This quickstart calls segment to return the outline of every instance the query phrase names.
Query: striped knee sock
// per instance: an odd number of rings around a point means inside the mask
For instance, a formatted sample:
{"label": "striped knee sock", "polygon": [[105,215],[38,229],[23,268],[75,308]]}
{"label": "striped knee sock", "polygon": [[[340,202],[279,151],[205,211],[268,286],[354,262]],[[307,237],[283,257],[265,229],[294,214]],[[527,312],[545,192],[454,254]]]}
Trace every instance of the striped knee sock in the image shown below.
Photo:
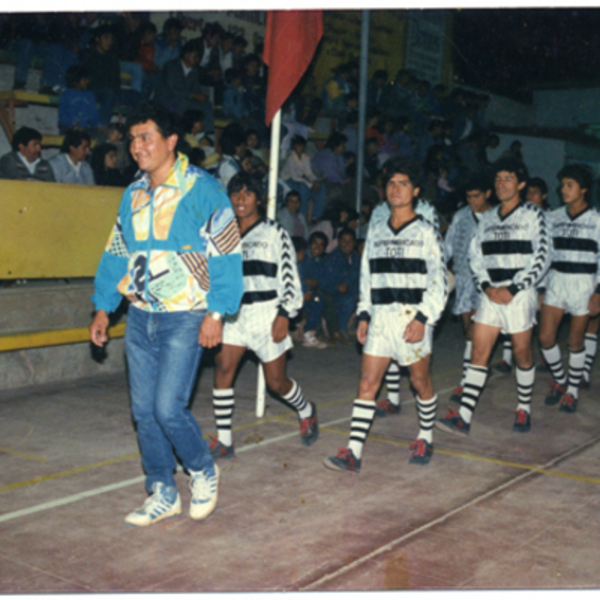
{"label": "striped knee sock", "polygon": [[400,366],[396,361],[392,360],[389,365],[384,378],[387,391],[387,397],[390,403],[396,406],[400,406],[400,380],[401,382]]}
{"label": "striped knee sock", "polygon": [[369,401],[356,399],[353,404],[349,448],[357,459],[361,458],[363,447],[374,418],[376,406],[375,401]]}
{"label": "striped knee sock", "polygon": [[466,379],[467,369],[471,361],[472,349],[472,340],[466,340],[465,347],[463,357],[463,367],[462,378],[460,383],[460,387],[463,387]]}
{"label": "striped knee sock", "polygon": [[533,365],[525,370],[517,366],[516,373],[518,400],[518,404],[517,409],[521,409],[528,413],[531,413],[531,400],[533,391],[535,376],[535,369]]}
{"label": "striped knee sock", "polygon": [[434,395],[430,400],[423,400],[418,396],[416,396],[416,405],[420,426],[418,438],[424,440],[430,444],[432,443],[432,433],[435,422],[438,396]]}
{"label": "striped knee sock", "polygon": [[504,338],[503,347],[502,360],[503,360],[510,365],[512,365],[512,354],[513,352],[512,341],[510,337]]}
{"label": "striped knee sock", "polygon": [[561,353],[558,344],[555,344],[554,346],[548,349],[541,348],[542,354],[551,372],[554,381],[560,386],[564,388],[568,382],[563,367]]}
{"label": "striped knee sock", "polygon": [[231,387],[230,389],[213,389],[213,408],[219,441],[226,446],[232,446],[232,417],[234,410],[234,391]]}
{"label": "striped knee sock", "polygon": [[596,354],[598,342],[598,338],[597,334],[587,333],[585,335],[585,364],[583,374],[583,380],[589,383],[590,379],[591,369],[593,362],[594,358]]}
{"label": "striped knee sock", "polygon": [[569,366],[568,383],[567,394],[576,399],[578,398],[578,392],[586,358],[585,348],[579,351],[574,351],[570,350],[569,359]]}
{"label": "striped knee sock", "polygon": [[475,409],[486,380],[488,371],[487,367],[469,365],[467,369],[467,373],[461,398],[461,404],[459,409],[459,413],[462,419],[468,424],[470,423]]}
{"label": "striped knee sock", "polygon": [[293,407],[298,413],[300,419],[309,418],[312,412],[312,407],[307,401],[300,386],[298,385],[296,381],[292,379],[292,388],[282,399]]}

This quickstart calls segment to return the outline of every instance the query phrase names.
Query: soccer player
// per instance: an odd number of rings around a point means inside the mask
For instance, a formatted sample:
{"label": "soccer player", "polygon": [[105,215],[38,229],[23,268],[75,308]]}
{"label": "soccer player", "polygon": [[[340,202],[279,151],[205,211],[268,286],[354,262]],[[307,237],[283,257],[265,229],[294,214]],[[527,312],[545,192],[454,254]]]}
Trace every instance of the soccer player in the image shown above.
{"label": "soccer player", "polygon": [[[590,314],[595,315],[600,313],[600,213],[589,204],[593,180],[591,170],[584,164],[570,164],[560,170],[558,176],[564,206],[551,212],[549,218],[552,239],[551,248],[551,260],[541,318],[540,337],[541,351],[554,379],[550,383],[550,391],[545,400],[547,405],[560,404],[559,410],[572,413],[577,407],[579,388],[586,358],[584,339]],[[571,315],[569,335],[569,361],[568,378],[564,371],[560,349],[556,341],[557,330],[566,311]]]}
{"label": "soccer player", "polygon": [[267,386],[298,412],[302,445],[311,446],[319,436],[315,404],[307,401],[299,385],[286,375],[286,353],[293,345],[288,332],[289,321],[302,308],[303,296],[290,237],[280,224],[261,216],[260,211],[263,195],[261,182],[248,173],[239,173],[229,181],[228,191],[239,226],[242,240],[244,289],[240,311],[236,315],[224,319],[223,342],[217,357],[214,379],[213,402],[218,437],[212,439],[209,445],[213,459],[230,458],[234,456],[231,426],[234,407],[233,383],[237,368],[247,349],[252,350],[262,362]]}
{"label": "soccer player", "polygon": [[416,403],[420,427],[417,439],[411,445],[410,463],[427,465],[433,453],[432,432],[436,413],[437,397],[434,393],[429,370],[434,325],[442,313],[448,294],[447,282],[442,240],[437,230],[413,210],[418,197],[421,178],[421,167],[416,161],[400,157],[391,163],[385,174],[384,185],[392,213],[388,220],[381,220],[371,224],[361,264],[357,340],[364,345],[361,376],[357,398],[353,405],[349,444],[347,448],[340,448],[336,456],[327,457],[324,461],[326,468],[359,473],[363,447],[375,414],[375,398],[383,377],[392,358],[409,368],[411,384],[417,392]]}
{"label": "soccer player", "polygon": [[466,376],[467,368],[471,361],[472,344],[474,324],[473,317],[480,303],[480,297],[476,289],[469,263],[469,246],[474,236],[482,214],[491,208],[489,201],[492,193],[490,180],[485,174],[481,173],[471,177],[465,186],[465,194],[468,205],[456,212],[446,234],[445,241],[445,252],[448,263],[452,260],[456,283],[454,305],[452,311],[454,315],[461,315],[466,339],[463,357],[463,370],[461,382],[454,390],[450,400],[456,402],[460,400]]}
{"label": "soccer player", "polygon": [[468,366],[459,411],[450,408],[445,417],[437,421],[437,427],[443,430],[464,435],[469,434],[472,417],[488,374],[488,361],[500,331],[511,334],[516,364],[518,403],[513,431],[526,433],[531,427],[530,411],[535,374],[532,358],[531,339],[537,306],[536,285],[546,271],[549,258],[549,240],[545,213],[532,204],[521,200],[520,193],[527,181],[527,168],[517,158],[500,158],[494,166],[496,195],[501,203],[499,207],[483,214],[470,247],[470,264],[482,299],[475,315],[471,364]]}

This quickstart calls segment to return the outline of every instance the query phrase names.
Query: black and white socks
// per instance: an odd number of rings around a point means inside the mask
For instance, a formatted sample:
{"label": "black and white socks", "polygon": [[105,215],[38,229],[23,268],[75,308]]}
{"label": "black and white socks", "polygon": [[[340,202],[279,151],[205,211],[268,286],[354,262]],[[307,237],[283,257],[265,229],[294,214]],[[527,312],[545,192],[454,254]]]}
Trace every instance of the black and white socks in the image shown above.
{"label": "black and white socks", "polygon": [[461,397],[461,404],[459,410],[459,414],[465,423],[470,424],[473,414],[487,378],[488,368],[480,366],[468,365],[467,372]]}
{"label": "black and white socks", "polygon": [[369,431],[374,419],[376,406],[375,401],[356,399],[353,404],[352,418],[351,422],[350,437],[348,447],[357,459],[361,458],[363,447]]}
{"label": "black and white socks", "polygon": [[232,446],[232,418],[235,400],[233,387],[229,389],[213,389],[213,408],[217,429],[218,439],[224,446]]}

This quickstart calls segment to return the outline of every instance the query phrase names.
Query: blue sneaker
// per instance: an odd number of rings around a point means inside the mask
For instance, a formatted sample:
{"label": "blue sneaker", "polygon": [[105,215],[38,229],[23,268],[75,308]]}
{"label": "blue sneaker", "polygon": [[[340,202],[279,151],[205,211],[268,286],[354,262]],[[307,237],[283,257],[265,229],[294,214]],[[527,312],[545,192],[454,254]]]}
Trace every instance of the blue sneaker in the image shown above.
{"label": "blue sneaker", "polygon": [[216,507],[218,495],[219,471],[217,464],[212,467],[201,471],[195,472],[190,471],[191,478],[190,483],[190,489],[192,494],[190,506],[190,517],[195,520],[202,520],[206,518],[213,512]]}
{"label": "blue sneaker", "polygon": [[340,448],[336,456],[326,457],[323,462],[324,466],[332,470],[345,471],[356,473],[360,472],[361,464],[361,460],[356,458],[351,450],[347,448]]}
{"label": "blue sneaker", "polygon": [[311,446],[317,440],[319,433],[316,406],[314,403],[310,402],[312,408],[312,412],[310,417],[301,420],[300,427],[301,443],[305,446]]}
{"label": "blue sneaker", "polygon": [[125,518],[125,522],[130,525],[141,527],[147,526],[165,519],[179,515],[182,511],[181,506],[181,501],[176,486],[167,487],[161,482],[155,482],[152,487],[153,493],[147,499],[142,507],[132,512]]}

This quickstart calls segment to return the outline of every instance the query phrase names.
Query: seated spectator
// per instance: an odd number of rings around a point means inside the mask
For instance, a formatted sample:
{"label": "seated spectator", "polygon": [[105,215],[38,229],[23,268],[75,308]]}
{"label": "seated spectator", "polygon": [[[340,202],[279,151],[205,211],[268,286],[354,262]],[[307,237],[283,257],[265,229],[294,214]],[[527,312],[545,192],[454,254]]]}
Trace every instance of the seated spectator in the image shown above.
{"label": "seated spectator", "polygon": [[91,166],[88,164],[87,159],[89,155],[91,139],[88,133],[74,127],[66,132],[60,152],[49,161],[54,173],[55,181],[59,183],[94,185],[94,177]]}
{"label": "seated spectator", "polygon": [[220,65],[221,71],[224,75],[227,70],[234,67],[233,63],[234,61],[233,49],[234,35],[228,32],[224,32],[221,36],[220,45]]}
{"label": "seated spectator", "polygon": [[370,108],[367,114],[367,123],[365,129],[365,139],[372,138],[376,139],[380,147],[384,146],[385,142],[385,139],[382,134],[379,130],[379,126],[381,119],[381,113],[378,109],[374,108]]}
{"label": "seated spectator", "polygon": [[318,293],[311,289],[309,289],[304,271],[306,261],[308,246],[307,241],[303,237],[293,236],[292,239],[296,254],[296,261],[303,293],[303,310],[305,319],[303,328],[302,339],[302,344],[304,347],[322,349],[326,348],[327,344],[317,339],[316,334],[316,330],[320,323],[323,309],[323,306]]}
{"label": "seated spectator", "polygon": [[325,250],[328,254],[337,248],[338,241],[337,236],[340,231],[348,224],[349,210],[346,205],[340,202],[336,202],[327,208],[323,215],[321,220],[313,227],[312,232],[320,232],[324,234],[328,241]]}
{"label": "seated spectator", "polygon": [[305,218],[300,211],[301,201],[300,194],[293,190],[286,194],[285,198],[284,205],[278,212],[277,219],[291,237],[297,236],[306,239],[308,238],[308,226]]}
{"label": "seated spectator", "polygon": [[349,341],[347,334],[348,326],[351,318],[355,311],[358,299],[359,285],[360,259],[355,250],[356,244],[356,235],[353,229],[346,227],[338,233],[338,247],[325,258],[325,271],[326,275],[320,286],[321,290],[331,294],[337,316],[337,323],[328,331],[335,341]]}
{"label": "seated spectator", "polygon": [[249,116],[249,110],[244,101],[244,90],[242,84],[242,74],[239,70],[231,68],[225,72],[225,79],[226,85],[223,102],[223,112],[226,117],[232,117],[239,120],[244,119]]}
{"label": "seated spectator", "polygon": [[142,90],[144,97],[149,98],[155,89],[158,82],[160,68],[155,64],[156,43],[157,27],[151,22],[144,22],[140,28],[140,43],[136,60],[141,66],[143,71]]}
{"label": "seated spectator", "polygon": [[267,133],[267,129],[264,121],[266,102],[266,87],[264,79],[260,75],[259,70],[261,66],[261,58],[256,54],[250,54],[245,57],[243,70],[242,83],[244,90],[244,103],[249,112],[249,122],[253,128],[257,129],[261,142],[266,142],[268,138]]}
{"label": "seated spectator", "polygon": [[348,114],[345,127],[343,128],[341,133],[346,136],[347,140],[345,149],[356,154],[358,151],[358,111],[354,110]]}
{"label": "seated spectator", "polygon": [[344,102],[345,96],[351,92],[349,81],[352,70],[350,64],[343,64],[335,69],[335,75],[326,81],[324,85],[321,97],[323,104],[324,110],[328,113],[334,116],[343,112],[344,108]]}
{"label": "seated spectator", "polygon": [[0,158],[0,179],[55,182],[54,174],[49,162],[41,158],[41,148],[42,134],[36,130],[28,127],[22,127],[15,132],[12,141],[13,150]]}
{"label": "seated spectator", "polygon": [[155,48],[154,63],[161,70],[166,63],[180,57],[181,49],[182,45],[181,40],[181,33],[183,29],[183,25],[179,19],[172,17],[165,21],[163,28],[163,32],[157,36],[155,43]]}
{"label": "seated spectator", "polygon": [[202,111],[194,109],[190,109],[185,112],[181,121],[181,125],[184,133],[184,141],[192,148],[199,147],[199,141],[204,131],[204,123],[205,117]]}
{"label": "seated spectator", "polygon": [[246,150],[246,145],[245,134],[242,128],[237,123],[233,123],[224,128],[221,138],[221,146],[222,160],[218,167],[215,176],[226,189],[229,181],[235,174],[242,170],[241,162],[244,157]]}
{"label": "seated spectator", "polygon": [[268,149],[263,146],[260,141],[257,129],[248,129],[246,132],[246,136],[247,148],[252,154],[266,163],[268,161],[269,155]]}
{"label": "seated spectator", "polygon": [[309,158],[305,151],[307,141],[302,136],[296,135],[291,140],[292,151],[288,157],[281,171],[281,177],[289,187],[299,193],[302,201],[300,211],[307,219],[309,223],[314,219],[320,219],[325,208],[325,190],[312,170]]}
{"label": "seated spectator", "polygon": [[120,72],[126,73],[130,75],[129,87],[141,95],[143,82],[143,70],[138,58],[142,35],[142,29],[144,25],[140,14],[135,12],[124,12],[121,19],[115,28],[115,32],[116,38],[115,43],[118,55]]}
{"label": "seated spectator", "polygon": [[191,164],[200,168],[205,169],[206,155],[203,149],[198,147],[196,147],[191,149],[188,155],[189,160],[190,164]]}
{"label": "seated spectator", "polygon": [[373,75],[373,76],[367,85],[367,105],[378,109],[382,111],[386,109],[385,96],[385,87],[388,77],[388,71],[379,68]]}
{"label": "seated spectator", "polygon": [[319,174],[329,183],[334,184],[342,184],[346,179],[346,167],[343,156],[347,139],[341,132],[334,131],[329,137],[324,148],[314,158],[311,165],[314,173]]}
{"label": "seated spectator", "polygon": [[399,116],[395,122],[393,137],[395,142],[397,143],[397,148],[396,157],[402,157],[413,158],[415,154],[415,144],[411,134],[411,125],[409,119],[405,116]]}
{"label": "seated spectator", "polygon": [[207,96],[203,91],[200,83],[198,70],[199,56],[197,45],[195,41],[189,41],[182,47],[180,58],[169,61],[163,68],[160,77],[160,82],[155,93],[155,100],[169,110],[181,116],[189,109],[203,110],[205,116],[205,130],[210,133],[214,130],[213,113],[213,108]]}
{"label": "seated spectator", "polygon": [[84,67],[73,65],[67,69],[66,77],[67,89],[60,95],[58,110],[58,119],[59,131],[63,134],[69,129],[76,126],[87,131],[92,135],[98,130],[100,121],[95,98],[92,92],[87,90],[90,78],[89,73]]}
{"label": "seated spectator", "polygon": [[245,57],[246,53],[246,48],[248,44],[247,40],[242,36],[236,36],[233,40],[232,55],[232,68],[236,68],[242,70],[244,66]]}
{"label": "seated spectator", "polygon": [[119,171],[124,172],[130,170],[133,166],[134,172],[137,171],[137,164],[133,161],[129,152],[129,146],[126,137],[127,131],[125,125],[117,122],[109,123],[107,130],[107,141],[116,146],[116,156],[117,158],[116,167]]}
{"label": "seated spectator", "polygon": [[96,185],[102,186],[119,187],[125,187],[131,183],[131,178],[126,177],[116,168],[117,160],[117,147],[113,144],[106,142],[95,146],[92,152],[90,161]]}

